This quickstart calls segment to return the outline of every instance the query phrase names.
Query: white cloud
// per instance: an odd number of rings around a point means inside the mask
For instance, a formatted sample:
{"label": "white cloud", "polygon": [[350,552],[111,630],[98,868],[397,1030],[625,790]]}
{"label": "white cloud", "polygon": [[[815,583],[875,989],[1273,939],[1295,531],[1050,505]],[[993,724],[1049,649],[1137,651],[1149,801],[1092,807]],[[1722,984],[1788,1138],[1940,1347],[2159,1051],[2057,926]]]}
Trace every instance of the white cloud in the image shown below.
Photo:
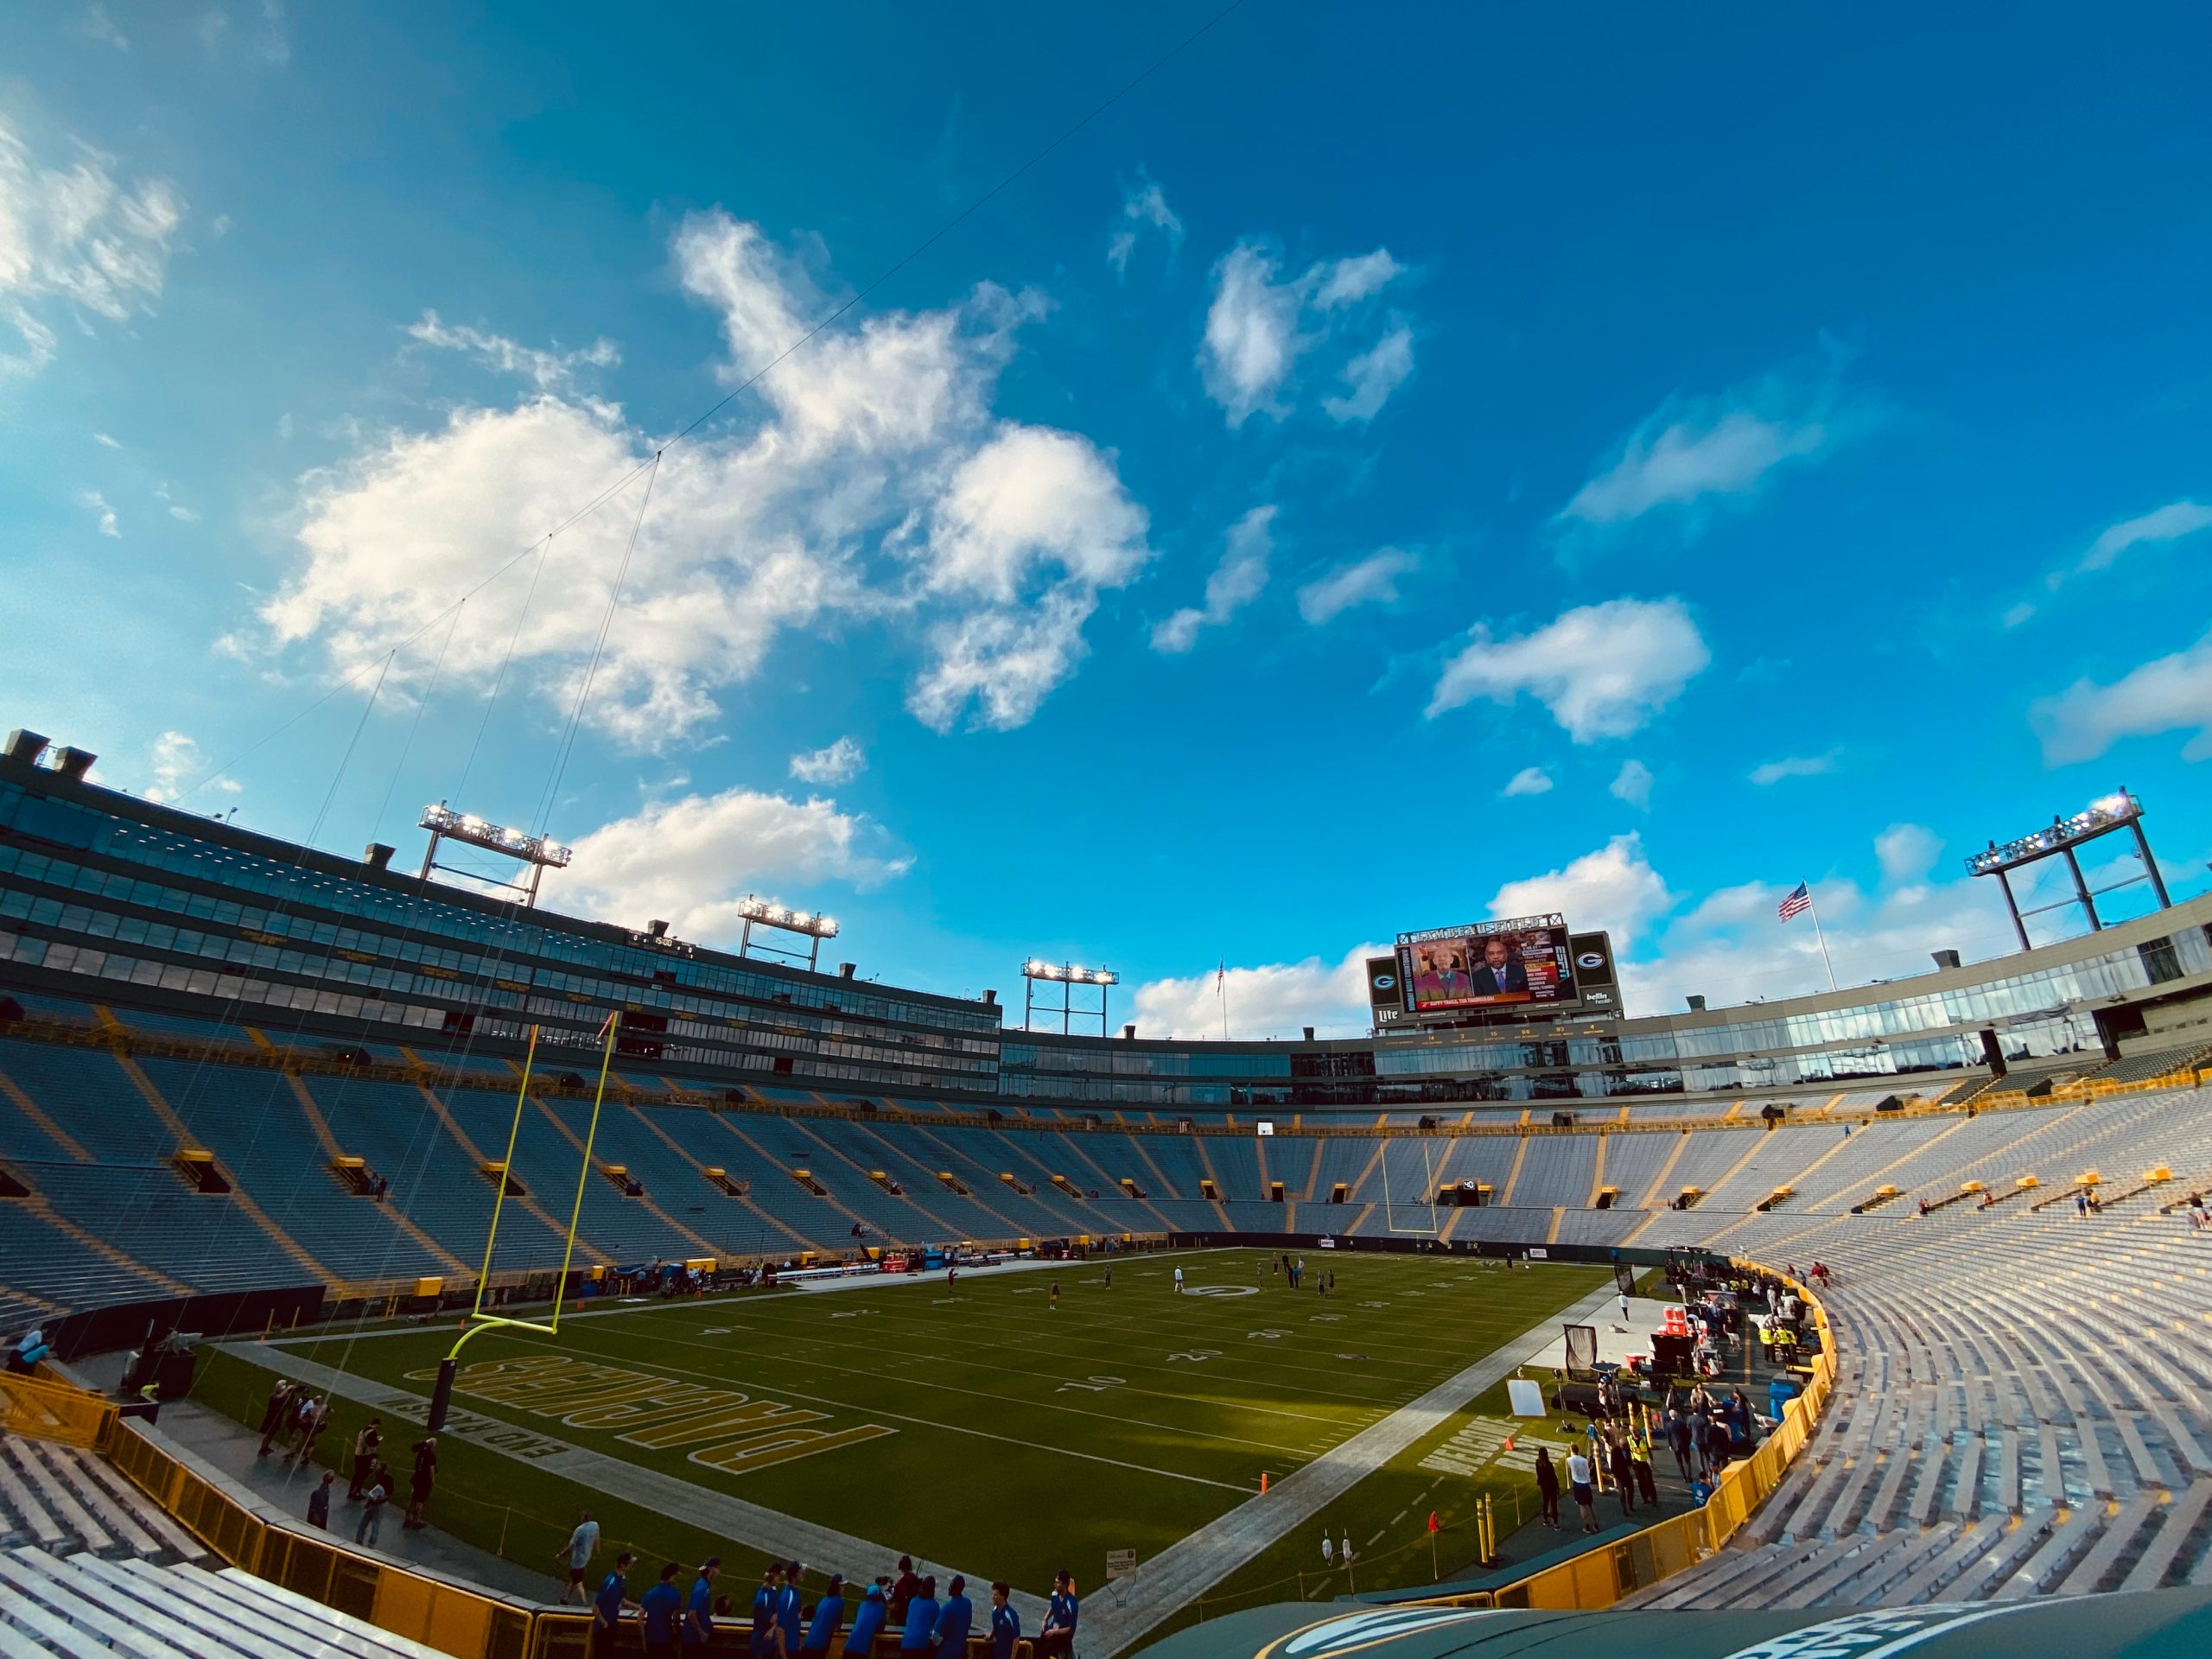
{"label": "white cloud", "polygon": [[2171,543],[2212,526],[2212,505],[2182,499],[2137,518],[2114,524],[2100,534],[2078,566],[2084,571],[2107,569],[2128,550],[2139,544]]}
{"label": "white cloud", "polygon": [[866,891],[907,873],[912,859],[888,850],[889,836],[867,815],[841,812],[832,800],[814,797],[804,801],[739,788],[709,796],[691,795],[652,804],[574,840],[575,861],[564,871],[549,874],[547,887],[561,905],[587,915],[640,928],[648,919],[666,919],[678,935],[703,944],[730,941],[742,926],[734,903],[749,892],[796,902],[798,893],[768,890],[789,883],[806,891],[830,881]]}
{"label": "white cloud", "polygon": [[128,52],[131,42],[113,21],[105,5],[95,3],[88,6],[79,25],[86,37],[92,41],[111,46],[119,51]]}
{"label": "white cloud", "polygon": [[[197,741],[182,732],[170,730],[159,734],[149,753],[153,781],[144,792],[147,800],[165,804],[176,804],[186,783],[196,784],[204,762]],[[207,785],[231,795],[240,792],[240,785],[226,775],[207,779]]]}
{"label": "white cloud", "polygon": [[[1226,410],[1229,426],[1238,429],[1255,412],[1280,418],[1288,411],[1281,397],[1300,359],[1354,324],[1352,318],[1338,315],[1378,293],[1403,273],[1403,268],[1382,248],[1363,256],[1317,262],[1296,276],[1278,281],[1279,258],[1268,244],[1248,238],[1217,262],[1198,362],[1205,390]],[[1411,334],[1400,324],[1389,339],[1370,347],[1344,375],[1351,394],[1331,402],[1344,406],[1338,420],[1369,420],[1411,368]]]}
{"label": "white cloud", "polygon": [[1024,724],[1088,653],[1081,633],[1102,589],[1125,586],[1149,557],[1145,511],[1127,495],[1109,459],[1077,434],[1007,424],[959,465],[938,502],[926,543],[927,582],[934,591],[986,601],[986,607],[937,626],[929,634],[933,659],[909,689],[908,709],[933,729],[948,731],[973,701],[975,726],[1005,730]]}
{"label": "white cloud", "polygon": [[81,493],[79,499],[82,505],[95,514],[98,532],[105,537],[119,538],[120,533],[116,513],[99,490],[87,490]]}
{"label": "white cloud", "polygon": [[961,463],[936,505],[927,543],[929,581],[937,589],[977,594],[996,603],[1011,603],[1038,570],[1056,569],[1078,586],[1094,589],[1125,586],[1151,556],[1145,541],[1147,514],[1126,494],[1109,460],[1084,438],[1067,432],[1007,423]]}
{"label": "white cloud", "polygon": [[170,182],[158,178],[126,183],[117,177],[115,158],[81,143],[69,144],[67,165],[41,165],[21,134],[0,120],[0,313],[22,340],[20,352],[0,354],[0,376],[34,374],[53,359],[58,344],[55,330],[41,314],[48,306],[67,312],[88,333],[96,319],[119,324],[150,312],[161,296],[170,245],[183,221],[186,206]]}
{"label": "white cloud", "polygon": [[910,687],[906,705],[918,719],[938,732],[948,731],[973,702],[972,725],[982,729],[1012,729],[1027,722],[1049,694],[1071,675],[1089,651],[1081,632],[1096,606],[1095,595],[1070,583],[1054,589],[1026,610],[984,609],[938,625],[929,635],[933,660]]}
{"label": "white cloud", "polygon": [[867,767],[866,755],[860,744],[851,736],[841,736],[831,744],[821,749],[791,756],[789,764],[790,774],[803,782],[833,787],[850,780]]}
{"label": "white cloud", "polygon": [[1397,600],[1397,579],[1417,568],[1418,561],[1412,553],[1388,547],[1363,558],[1335,566],[1317,579],[1300,587],[1297,594],[1300,614],[1310,626],[1324,626],[1345,611],[1369,603],[1392,603]]}
{"label": "white cloud", "polygon": [[1179,217],[1171,209],[1159,184],[1147,179],[1126,189],[1121,218],[1122,224],[1108,241],[1107,260],[1118,276],[1125,275],[1128,263],[1135,248],[1141,231],[1149,226],[1166,234],[1171,257],[1182,246],[1185,230]]}
{"label": "white cloud", "polygon": [[1230,531],[1223,557],[1206,582],[1204,607],[1179,609],[1155,626],[1151,639],[1153,650],[1165,653],[1187,652],[1193,647],[1201,627],[1224,624],[1265,589],[1273,544],[1271,527],[1278,509],[1268,504],[1248,512]]}
{"label": "white cloud", "polygon": [[462,353],[490,370],[521,377],[543,391],[557,391],[570,386],[579,368],[607,368],[620,365],[620,349],[605,337],[578,351],[568,352],[527,347],[507,337],[469,327],[444,324],[436,311],[426,308],[421,318],[406,328],[410,337],[428,346]]}
{"label": "white cloud", "polygon": [[1847,986],[1929,971],[1935,949],[1956,948],[1970,961],[2015,949],[2001,904],[1973,879],[1900,883],[1872,898],[1848,880],[1815,880],[1811,886],[1822,929],[1817,936],[1808,916],[1783,924],[1777,912],[1783,896],[1796,884],[1792,878],[1719,890],[1664,930],[1651,961],[1622,964],[1624,1003],[1637,1014],[1679,1009],[1688,994],[1703,994],[1715,1007],[1828,990],[1828,978],[1819,941],[1824,936],[1838,982]]}
{"label": "white cloud", "polygon": [[1944,844],[1942,839],[1925,826],[1906,823],[1891,824],[1876,837],[1875,848],[1884,881],[1892,887],[1923,880],[1931,872]]}
{"label": "white cloud", "polygon": [[199,522],[200,516],[198,512],[175,500],[168,485],[164,483],[156,486],[154,493],[156,499],[164,506],[168,516],[177,522],[188,524]]}
{"label": "white cloud", "polygon": [[1500,791],[1501,796],[1506,798],[1537,796],[1548,792],[1554,787],[1554,780],[1542,767],[1530,766],[1517,772]]}
{"label": "white cloud", "polygon": [[1404,273],[1404,268],[1384,249],[1379,248],[1369,254],[1320,262],[1307,273],[1314,284],[1313,305],[1324,309],[1338,309],[1373,296]]}
{"label": "white cloud", "polygon": [[1612,774],[1612,782],[1606,785],[1606,792],[1617,801],[1625,801],[1638,812],[1649,812],[1652,800],[1652,770],[1642,761],[1621,761],[1621,770]]}
{"label": "white cloud", "polygon": [[1345,395],[1324,398],[1323,406],[1331,417],[1340,423],[1371,421],[1396,388],[1410,376],[1414,366],[1412,331],[1402,324],[1393,329],[1368,351],[1351,359],[1341,377],[1348,390]]}
{"label": "white cloud", "polygon": [[1616,952],[1625,954],[1652,924],[1669,911],[1677,900],[1645,856],[1638,834],[1632,832],[1613,837],[1604,846],[1544,874],[1508,881],[1500,887],[1488,906],[1492,918],[1559,912],[1576,929],[1603,929],[1610,931]]}
{"label": "white cloud", "polygon": [[1480,697],[1508,704],[1524,690],[1536,697],[1577,743],[1627,735],[1643,728],[1711,662],[1710,652],[1687,607],[1676,598],[1653,601],[1622,599],[1573,609],[1528,635],[1494,640],[1486,625],[1477,625],[1471,642],[1444,666],[1427,709],[1430,719]]}
{"label": "white cloud", "polygon": [[2057,696],[2040,699],[2031,706],[2030,720],[2041,739],[2046,765],[2056,766],[2097,759],[2124,738],[2192,729],[2195,734],[2181,751],[2185,760],[2212,759],[2212,633],[2187,649],[2144,663],[2109,685],[2100,685],[2084,677]]}
{"label": "white cloud", "polygon": [[[1084,655],[1081,631],[1102,589],[1125,585],[1148,557],[1146,512],[1124,491],[1111,459],[1078,435],[995,420],[995,380],[1038,305],[984,283],[960,303],[931,312],[879,314],[852,327],[827,329],[759,380],[734,418],[664,450],[641,522],[642,475],[556,538],[525,616],[537,560],[525,558],[464,608],[445,658],[447,675],[488,681],[514,641],[515,664],[551,708],[566,708],[594,645],[633,526],[638,537],[587,715],[599,728],[641,747],[683,741],[714,719],[718,691],[755,677],[784,633],[859,620],[899,625],[936,654],[914,679],[909,702],[931,723],[947,728],[973,698],[982,726],[1020,725]],[[486,331],[451,329],[431,315],[416,332],[524,375],[531,388],[512,407],[461,407],[432,429],[368,434],[343,462],[301,480],[297,558],[259,614],[267,645],[307,651],[324,671],[348,674],[400,645],[403,682],[426,671],[454,597],[534,543],[594,489],[651,466],[657,441],[615,404],[574,392],[567,378],[608,353],[539,352]],[[715,308],[729,349],[725,380],[755,374],[799,339],[824,305],[806,273],[751,226],[715,210],[685,219],[671,238],[681,286]]]}
{"label": "white cloud", "polygon": [[1624,761],[1609,787],[1611,795],[1639,810],[1648,810],[1655,776],[1642,761],[1631,759]]}
{"label": "white cloud", "polygon": [[1749,774],[1749,780],[1757,786],[1768,786],[1789,779],[1827,774],[1835,771],[1840,752],[1832,750],[1816,756],[1791,756],[1758,766]]}
{"label": "white cloud", "polygon": [[2037,607],[2032,602],[2020,601],[2010,607],[2004,612],[2000,619],[2000,625],[2006,629],[2017,628],[2037,615]]}
{"label": "white cloud", "polygon": [[1832,385],[1802,385],[1777,377],[1710,397],[1670,398],[1630,433],[1569,500],[1558,519],[1590,531],[1624,524],[1657,508],[1689,506],[1711,497],[1746,499],[1759,491],[1780,467],[1811,462],[1872,422],[1869,409],[1841,403]]}
{"label": "white cloud", "polygon": [[104,448],[118,451],[124,447],[117,439],[104,432],[94,432],[92,436],[95,442]]}
{"label": "white cloud", "polygon": [[1156,979],[1136,987],[1132,1016],[1142,1038],[1221,1037],[1224,1000],[1231,1036],[1241,1038],[1294,1037],[1309,1023],[1322,1035],[1363,1035],[1370,1027],[1363,963],[1369,956],[1388,954],[1387,946],[1362,944],[1331,964],[1314,956],[1296,963],[1227,969],[1218,991],[1215,968],[1188,977]]}

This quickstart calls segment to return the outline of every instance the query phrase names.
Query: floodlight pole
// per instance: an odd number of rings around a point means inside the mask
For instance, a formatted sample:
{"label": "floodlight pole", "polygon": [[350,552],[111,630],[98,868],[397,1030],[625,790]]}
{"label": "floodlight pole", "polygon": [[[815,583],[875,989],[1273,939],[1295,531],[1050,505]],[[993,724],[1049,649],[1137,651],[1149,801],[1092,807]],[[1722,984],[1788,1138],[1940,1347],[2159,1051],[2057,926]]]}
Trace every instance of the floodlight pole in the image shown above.
{"label": "floodlight pole", "polygon": [[2000,868],[1993,872],[1999,880],[2007,905],[2008,911],[2023,953],[2031,949],[2029,936],[2014,894],[2010,886],[2008,872]]}

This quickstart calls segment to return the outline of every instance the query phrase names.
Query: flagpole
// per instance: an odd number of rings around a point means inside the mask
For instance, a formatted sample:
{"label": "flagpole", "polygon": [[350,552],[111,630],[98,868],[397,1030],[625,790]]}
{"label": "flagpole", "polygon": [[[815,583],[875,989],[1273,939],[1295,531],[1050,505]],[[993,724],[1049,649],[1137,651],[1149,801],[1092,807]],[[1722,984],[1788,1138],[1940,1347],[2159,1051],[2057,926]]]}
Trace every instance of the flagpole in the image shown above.
{"label": "flagpole", "polygon": [[1815,906],[1809,881],[1802,883],[1806,893],[1808,911],[1811,917],[1833,992],[1839,989]]}
{"label": "flagpole", "polygon": [[1225,997],[1225,960],[1217,969],[1217,996],[1222,1014],[1223,1038],[1224,1041],[1230,1040]]}

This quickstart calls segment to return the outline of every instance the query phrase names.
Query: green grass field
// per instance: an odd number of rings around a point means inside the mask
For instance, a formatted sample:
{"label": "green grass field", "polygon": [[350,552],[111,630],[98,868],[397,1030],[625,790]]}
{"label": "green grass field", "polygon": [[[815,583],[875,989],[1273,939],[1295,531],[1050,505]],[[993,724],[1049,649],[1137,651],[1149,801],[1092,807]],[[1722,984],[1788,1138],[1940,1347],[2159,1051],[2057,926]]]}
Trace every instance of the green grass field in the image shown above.
{"label": "green grass field", "polygon": [[[1263,1252],[1132,1255],[1103,1262],[965,1280],[950,1298],[941,1279],[824,1294],[782,1291],[696,1301],[645,1302],[565,1323],[558,1338],[495,1330],[470,1340],[454,1407],[885,1544],[994,1573],[1040,1593],[1062,1564],[1096,1584],[1108,1550],[1134,1548],[1145,1560],[1256,1491],[1263,1471],[1278,1479],[1608,1281],[1599,1269],[1514,1270],[1465,1260],[1306,1251],[1307,1287],[1294,1294]],[[581,1503],[648,1560],[754,1553],[743,1537],[718,1537],[690,1519],[609,1500],[514,1456],[448,1435],[433,1520],[461,1537],[541,1569]],[[1447,1577],[1474,1553],[1465,1518],[1480,1481],[1421,1469],[1423,1451],[1461,1427],[1457,1419],[1351,1493],[1326,1518],[1376,1561],[1359,1588],[1431,1580],[1424,1517],[1437,1507],[1452,1528],[1438,1563]],[[455,1335],[450,1327],[294,1342],[301,1356],[428,1397],[430,1374]],[[199,1395],[232,1414],[256,1421],[268,1378],[245,1363],[222,1357],[205,1369]],[[1285,1541],[1223,1588],[1232,1597],[1319,1565],[1317,1532]],[[321,1450],[334,1465],[366,1410],[340,1401]],[[1312,1573],[1260,1599],[1341,1591]],[[404,1475],[404,1428],[389,1435],[389,1457]],[[1336,1271],[1336,1294],[1318,1294],[1313,1275]],[[1180,1263],[1192,1294],[1172,1294],[1171,1269]],[[838,1571],[880,1570],[880,1562],[830,1562]],[[1394,1519],[1402,1537],[1368,1546]]]}

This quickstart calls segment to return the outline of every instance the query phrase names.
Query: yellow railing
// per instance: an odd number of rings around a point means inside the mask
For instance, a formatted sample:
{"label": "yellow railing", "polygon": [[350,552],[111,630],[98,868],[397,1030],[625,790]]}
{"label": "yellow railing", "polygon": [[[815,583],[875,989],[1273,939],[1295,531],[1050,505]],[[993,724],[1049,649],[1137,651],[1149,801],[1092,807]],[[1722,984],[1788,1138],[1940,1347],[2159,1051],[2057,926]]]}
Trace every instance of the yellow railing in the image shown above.
{"label": "yellow railing", "polygon": [[43,1375],[0,1374],[0,1427],[11,1433],[83,1446],[98,1446],[117,1410],[114,1405],[98,1395]]}
{"label": "yellow railing", "polygon": [[1712,1497],[1702,1508],[1668,1520],[1496,1589],[1434,1598],[1436,1605],[1599,1611],[1713,1555],[1723,1548],[1780,1484],[1790,1465],[1809,1440],[1821,1411],[1833,1390],[1836,1365],[1827,1312],[1802,1286],[1796,1287],[1822,1343],[1805,1390],[1788,1403],[1778,1427],[1751,1456],[1732,1464],[1721,1476]]}

